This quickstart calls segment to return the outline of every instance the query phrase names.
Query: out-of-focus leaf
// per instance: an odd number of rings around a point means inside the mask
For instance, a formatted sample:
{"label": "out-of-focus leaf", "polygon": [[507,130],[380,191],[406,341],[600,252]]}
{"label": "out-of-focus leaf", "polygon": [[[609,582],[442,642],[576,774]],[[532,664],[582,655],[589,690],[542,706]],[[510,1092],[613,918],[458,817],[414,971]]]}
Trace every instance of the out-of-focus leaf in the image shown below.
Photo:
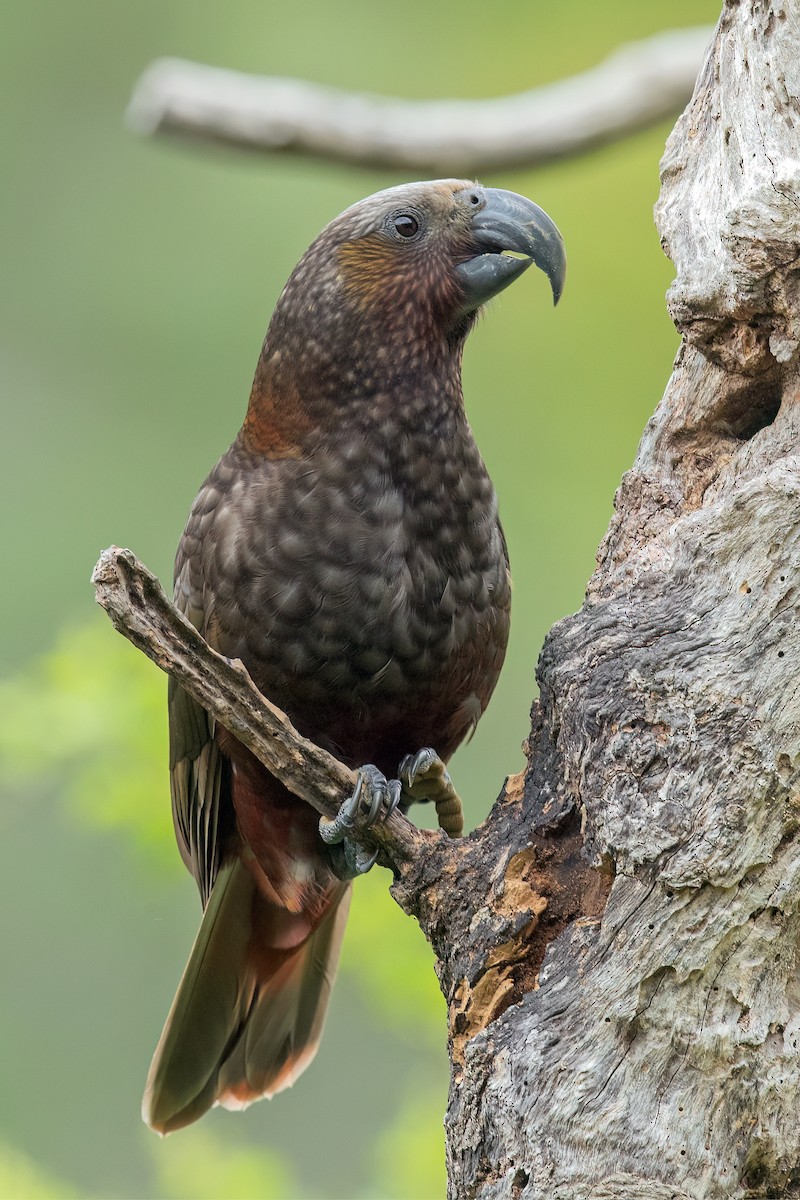
{"label": "out-of-focus leaf", "polygon": [[404,915],[388,894],[390,879],[387,873],[376,868],[362,879],[356,881],[341,968],[355,976],[368,995],[371,1005],[400,1036],[406,1035],[417,1044],[422,1036],[433,1043],[443,1043],[446,1025],[445,1005],[435,975],[433,953],[415,922]]}
{"label": "out-of-focus leaf", "polygon": [[0,1200],[79,1200],[82,1194],[84,1200],[90,1200],[85,1193],[81,1194],[71,1186],[56,1178],[17,1148],[4,1144],[0,1144]]}
{"label": "out-of-focus leaf", "polygon": [[54,649],[18,675],[0,681],[0,779],[5,791],[55,786],[72,812],[94,829],[124,829],[148,855],[148,866],[152,861],[177,870],[168,797],[165,694],[164,680],[154,667],[121,637],[115,635],[99,615],[91,623],[62,631]]}
{"label": "out-of-focus leaf", "polygon": [[205,1130],[196,1127],[159,1142],[148,1138],[156,1169],[161,1197],[165,1200],[248,1200],[302,1200],[286,1160],[275,1152],[225,1145]]}
{"label": "out-of-focus leaf", "polygon": [[413,1080],[394,1119],[374,1146],[372,1157],[374,1173],[369,1187],[364,1193],[364,1200],[441,1200],[446,1195],[446,1178],[443,1121],[447,1098],[445,1081],[441,1076],[433,1077],[422,1075]]}

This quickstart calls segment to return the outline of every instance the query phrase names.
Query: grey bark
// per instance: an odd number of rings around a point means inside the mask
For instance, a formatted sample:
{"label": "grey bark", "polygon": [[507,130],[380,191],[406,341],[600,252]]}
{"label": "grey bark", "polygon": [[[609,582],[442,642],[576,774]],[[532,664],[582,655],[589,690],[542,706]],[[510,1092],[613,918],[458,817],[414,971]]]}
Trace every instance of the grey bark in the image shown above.
{"label": "grey bark", "polygon": [[[800,1193],[800,978],[798,974],[800,875],[800,717],[798,595],[800,579],[800,407],[797,360],[800,233],[800,9],[774,0],[729,0],[690,104],[667,144],[656,220],[678,273],[668,301],[683,340],[669,384],[621,488],[583,609],[551,630],[539,663],[540,689],[520,815],[533,829],[580,820],[586,860],[614,875],[603,915],[573,920],[548,946],[531,990],[466,1044],[452,1085],[447,1123],[451,1197],[566,1200],[773,1197]],[[531,898],[548,903],[555,883],[530,864]]]}

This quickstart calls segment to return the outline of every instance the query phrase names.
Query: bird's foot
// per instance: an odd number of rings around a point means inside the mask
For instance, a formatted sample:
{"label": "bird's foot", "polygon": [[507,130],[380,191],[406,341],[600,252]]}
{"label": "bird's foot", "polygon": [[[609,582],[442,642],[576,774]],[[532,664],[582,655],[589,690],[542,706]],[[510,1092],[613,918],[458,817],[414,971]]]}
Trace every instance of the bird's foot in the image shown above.
{"label": "bird's foot", "polygon": [[452,783],[444,763],[432,748],[425,748],[414,754],[406,755],[400,763],[398,774],[402,785],[404,798],[412,802],[432,801],[435,805],[439,827],[452,838],[460,837],[463,832],[463,810],[461,800]]}
{"label": "bird's foot", "polygon": [[398,807],[401,794],[401,782],[396,779],[388,780],[375,766],[368,764],[358,769],[356,785],[352,794],[342,805],[336,817],[332,819],[321,817],[319,824],[320,836],[328,846],[334,871],[340,879],[347,880],[367,872],[374,864],[378,856],[378,850],[371,854],[350,836],[356,825],[356,819],[361,813],[360,828],[368,828],[379,820],[385,821]]}

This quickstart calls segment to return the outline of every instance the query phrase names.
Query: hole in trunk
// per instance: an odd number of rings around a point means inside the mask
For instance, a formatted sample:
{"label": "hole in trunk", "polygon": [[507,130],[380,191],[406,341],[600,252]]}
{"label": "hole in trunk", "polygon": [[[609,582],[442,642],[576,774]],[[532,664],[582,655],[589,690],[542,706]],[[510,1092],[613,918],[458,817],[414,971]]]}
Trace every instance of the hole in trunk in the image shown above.
{"label": "hole in trunk", "polygon": [[525,1169],[520,1167],[517,1170],[511,1182],[512,1196],[516,1197],[519,1196],[522,1190],[527,1187],[530,1177],[529,1173]]}
{"label": "hole in trunk", "polygon": [[782,397],[781,382],[779,378],[749,380],[745,385],[731,392],[715,418],[714,426],[719,432],[731,435],[741,441],[750,440],[756,433],[772,424],[780,409]]}

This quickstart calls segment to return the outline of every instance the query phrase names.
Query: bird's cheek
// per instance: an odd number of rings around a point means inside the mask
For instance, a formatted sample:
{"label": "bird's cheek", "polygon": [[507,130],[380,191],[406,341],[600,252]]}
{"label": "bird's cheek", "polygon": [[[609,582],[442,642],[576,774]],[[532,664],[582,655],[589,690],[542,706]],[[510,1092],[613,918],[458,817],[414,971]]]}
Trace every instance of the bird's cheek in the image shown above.
{"label": "bird's cheek", "polygon": [[353,242],[345,242],[338,250],[339,273],[345,295],[363,310],[378,311],[381,306],[392,304],[402,281],[398,277],[398,264],[394,250],[378,239],[370,237]]}

